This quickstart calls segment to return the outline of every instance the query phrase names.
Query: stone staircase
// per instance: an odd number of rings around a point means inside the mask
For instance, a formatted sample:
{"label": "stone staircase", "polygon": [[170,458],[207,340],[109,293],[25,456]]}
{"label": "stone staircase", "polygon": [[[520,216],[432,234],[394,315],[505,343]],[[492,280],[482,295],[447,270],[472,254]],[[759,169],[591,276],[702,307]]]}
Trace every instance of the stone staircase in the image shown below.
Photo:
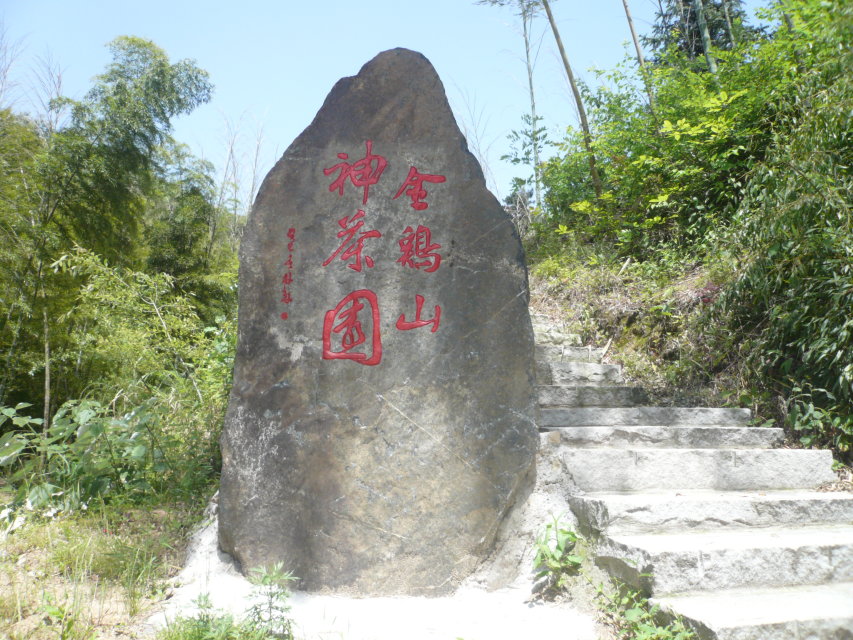
{"label": "stone staircase", "polygon": [[537,373],[540,403],[538,423],[548,455],[557,455],[570,477],[569,503],[582,533],[596,541],[596,563],[615,577],[644,590],[664,611],[682,615],[704,640],[853,639],[853,494],[814,491],[820,484],[834,480],[829,451],[782,449],[782,430],[749,426],[750,410],[734,409],[652,407],[643,390],[625,385],[618,365],[601,364],[602,350],[574,346],[572,337],[534,324],[537,337]]}

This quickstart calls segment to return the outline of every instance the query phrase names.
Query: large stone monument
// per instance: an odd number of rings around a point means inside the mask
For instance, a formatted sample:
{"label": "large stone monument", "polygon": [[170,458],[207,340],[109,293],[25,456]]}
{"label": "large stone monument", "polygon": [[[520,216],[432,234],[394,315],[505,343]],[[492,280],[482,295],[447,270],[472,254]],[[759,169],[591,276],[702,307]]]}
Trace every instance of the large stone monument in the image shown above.
{"label": "large stone monument", "polygon": [[380,54],[354,76],[338,81],[311,125],[293,143],[265,179],[248,222],[241,249],[239,333],[233,388],[223,436],[219,529],[220,545],[247,569],[280,561],[301,580],[299,588],[371,594],[441,594],[451,591],[489,552],[502,519],[529,485],[538,440],[534,426],[533,349],[523,251],[511,220],[486,188],[481,170],[457,127],[435,70],[421,54],[397,48]]}

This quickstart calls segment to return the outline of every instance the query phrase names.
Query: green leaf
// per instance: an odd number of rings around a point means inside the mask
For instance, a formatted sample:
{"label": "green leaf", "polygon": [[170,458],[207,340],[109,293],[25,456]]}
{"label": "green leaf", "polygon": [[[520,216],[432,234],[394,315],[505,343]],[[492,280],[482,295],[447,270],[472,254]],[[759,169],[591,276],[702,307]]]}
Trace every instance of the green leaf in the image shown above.
{"label": "green leaf", "polygon": [[75,417],[78,424],[81,425],[86,425],[92,417],[96,416],[96,412],[91,409],[83,409],[76,413]]}
{"label": "green leaf", "polygon": [[14,462],[18,457],[20,453],[27,445],[27,441],[15,433],[9,432],[0,437],[0,466],[5,466]]}
{"label": "green leaf", "polygon": [[59,488],[48,483],[44,483],[33,486],[30,490],[27,496],[27,500],[33,508],[39,508],[48,505],[52,496],[59,490]]}
{"label": "green leaf", "polygon": [[633,608],[625,611],[624,616],[628,621],[632,622],[636,622],[643,618],[645,614],[644,610],[640,608]]}

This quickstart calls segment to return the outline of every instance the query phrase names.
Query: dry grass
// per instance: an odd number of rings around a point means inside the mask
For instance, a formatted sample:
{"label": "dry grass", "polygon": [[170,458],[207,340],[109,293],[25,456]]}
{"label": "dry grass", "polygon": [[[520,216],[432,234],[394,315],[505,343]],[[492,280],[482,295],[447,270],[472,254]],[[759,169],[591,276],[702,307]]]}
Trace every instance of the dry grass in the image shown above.
{"label": "dry grass", "polygon": [[[656,271],[647,265],[607,262],[603,260],[581,260],[568,256],[559,260],[550,258],[530,269],[531,311],[553,325],[563,327],[566,332],[578,334],[584,346],[607,347],[605,362],[623,365],[626,380],[646,389],[656,405],[719,405],[727,403],[713,374],[706,378],[686,380],[681,371],[687,359],[697,357],[696,338],[689,330],[690,323],[700,310],[715,299],[718,290],[705,271],[694,267],[689,270]],[[711,370],[711,363],[699,363],[691,371]]]}
{"label": "dry grass", "polygon": [[151,509],[105,509],[100,512],[46,519],[30,515],[23,526],[0,538],[0,640],[88,640],[95,637],[106,640],[135,638],[135,626],[146,617],[148,609],[164,597],[168,578],[176,574],[180,566],[186,534],[196,514],[184,505],[170,504]]}

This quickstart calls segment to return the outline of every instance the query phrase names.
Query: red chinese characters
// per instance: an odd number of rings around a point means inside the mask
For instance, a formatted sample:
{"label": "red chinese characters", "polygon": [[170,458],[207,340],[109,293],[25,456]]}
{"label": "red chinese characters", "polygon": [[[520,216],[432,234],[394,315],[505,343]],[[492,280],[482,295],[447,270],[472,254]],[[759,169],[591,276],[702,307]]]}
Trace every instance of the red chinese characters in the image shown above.
{"label": "red chinese characters", "polygon": [[[287,234],[289,241],[287,245],[288,256],[283,264],[285,271],[282,277],[282,293],[280,302],[284,304],[290,304],[293,300],[292,295],[288,288],[293,282],[293,254],[295,243],[295,236],[296,230],[293,228],[289,228]],[[284,321],[289,317],[287,312],[282,312],[280,316]]]}
{"label": "red chinese characters", "polygon": [[[360,289],[347,295],[332,309],[325,313],[322,338],[323,350],[322,355],[323,359],[342,359],[351,360],[366,366],[375,366],[381,362],[382,352],[379,305],[377,296],[372,290]],[[400,315],[395,325],[398,330],[405,331],[431,326],[431,333],[435,333],[439,327],[442,307],[434,305],[433,317],[426,319],[421,316],[425,300],[423,296],[415,295],[416,307],[415,318],[410,321],[405,319],[405,314]]]}
{"label": "red chinese characters", "polygon": [[431,183],[442,183],[446,181],[446,176],[421,173],[412,165],[405,180],[397,192],[393,199],[397,198],[404,193],[412,199],[411,207],[419,211],[427,209],[429,205],[422,200],[427,196],[427,192],[423,185],[424,182]]}
{"label": "red chinese characters", "polygon": [[366,140],[366,156],[353,163],[346,162],[349,157],[347,153],[338,153],[337,157],[344,161],[323,170],[326,177],[339,170],[339,175],[329,186],[330,193],[337,190],[339,195],[343,196],[346,181],[349,180],[354,186],[363,188],[363,204],[368,203],[369,187],[377,183],[387,165],[385,158],[372,152],[372,140]]}
{"label": "red chinese characters", "polygon": [[[339,247],[321,264],[326,267],[340,254],[341,260],[346,261],[355,258],[354,262],[347,265],[350,269],[360,272],[362,268],[362,254],[364,242],[370,238],[381,238],[381,232],[374,230],[359,232],[364,224],[363,218],[365,214],[363,210],[358,210],[354,216],[341,218],[338,223],[342,230],[337,233],[337,237],[344,239]],[[374,267],[374,262],[371,257],[364,255],[364,263],[369,267]]]}
{"label": "red chinese characters", "polygon": [[[376,294],[369,290],[363,289],[354,291],[343,298],[336,307],[325,314],[322,338],[323,339],[323,359],[346,359],[355,361],[362,365],[371,366],[379,364],[382,354],[379,307]],[[369,315],[369,334],[365,333],[359,314],[364,311]],[[333,333],[337,338],[334,350],[332,346]],[[367,303],[368,309],[364,310]]]}
{"label": "red chinese characters", "polygon": [[418,224],[416,231],[410,226],[406,227],[403,237],[399,241],[401,257],[396,261],[405,266],[419,270],[426,266],[425,272],[432,273],[439,268],[441,261],[441,255],[434,252],[442,246],[436,243],[432,243],[430,228]]}
{"label": "red chinese characters", "polygon": [[[382,348],[379,305],[377,294],[366,288],[360,288],[344,296],[335,307],[325,312],[322,337],[322,358],[330,360],[349,360],[365,366],[376,366],[382,361]],[[365,267],[374,268],[374,260],[366,251],[366,242],[382,239],[383,235],[379,230],[365,228],[365,210],[358,209],[356,214],[339,218],[337,237],[341,243],[321,265],[327,267],[338,259],[347,263],[348,269],[361,273]],[[365,157],[350,163],[348,153],[337,153],[340,162],[322,170],[326,176],[337,173],[328,190],[342,197],[348,183],[363,190],[362,204],[368,205],[370,187],[378,183],[388,165],[384,157],[373,152],[373,142],[367,139]],[[406,226],[399,240],[400,257],[395,261],[403,267],[430,273],[437,271],[442,263],[441,244],[432,241],[432,230],[424,224]],[[428,209],[426,184],[446,183],[446,176],[419,172],[415,166],[411,166],[405,179],[391,200],[397,199],[404,194],[411,200],[410,206],[418,212]],[[416,293],[414,318],[408,320],[404,312],[398,316],[394,327],[401,332],[429,327],[432,334],[438,331],[441,318],[441,306],[434,305],[431,318],[424,317],[425,297]]]}
{"label": "red chinese characters", "polygon": [[400,315],[396,323],[397,330],[409,330],[432,325],[431,333],[435,333],[438,330],[441,313],[441,307],[435,304],[434,311],[434,315],[432,319],[422,319],[421,315],[424,302],[424,297],[420,295],[416,295],[416,310],[415,319],[411,321],[407,321],[404,314]]}

